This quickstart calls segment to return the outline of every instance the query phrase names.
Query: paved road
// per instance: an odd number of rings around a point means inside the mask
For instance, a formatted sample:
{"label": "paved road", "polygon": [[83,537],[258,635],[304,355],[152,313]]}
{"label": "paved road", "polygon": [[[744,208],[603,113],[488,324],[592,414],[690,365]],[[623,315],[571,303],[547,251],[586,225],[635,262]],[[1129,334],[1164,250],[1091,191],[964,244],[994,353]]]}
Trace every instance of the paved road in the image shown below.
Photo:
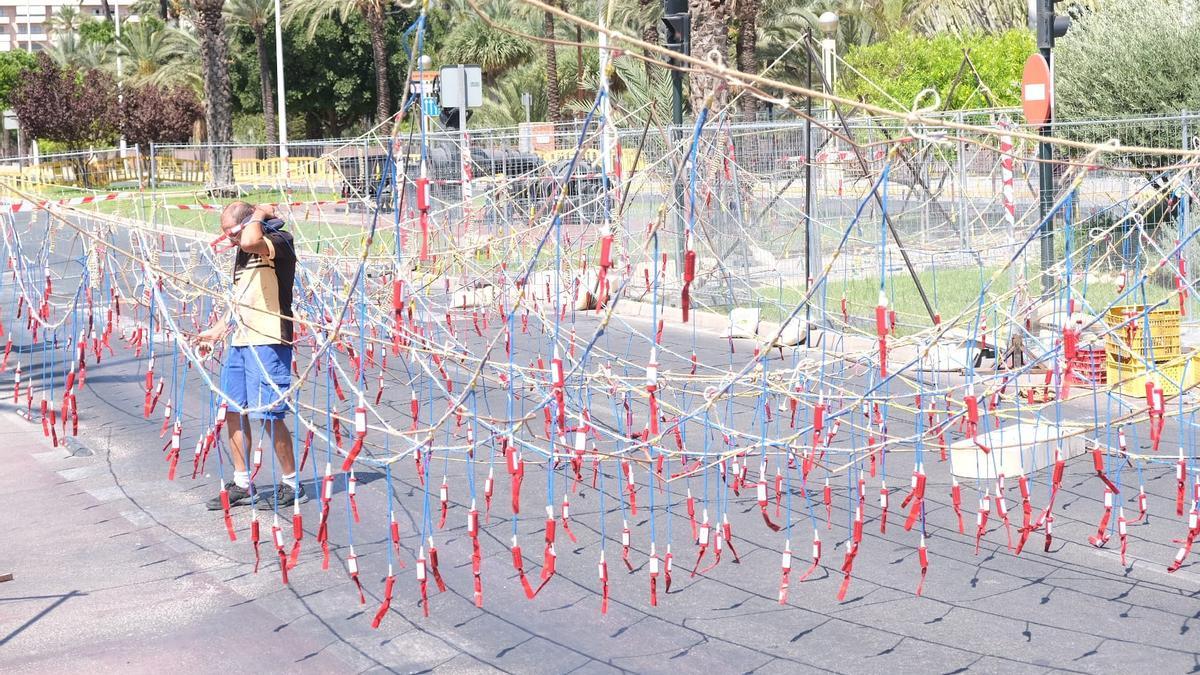
{"label": "paved road", "polygon": [[[526,600],[511,563],[507,479],[500,459],[492,522],[481,529],[484,607],[475,608],[466,522],[468,464],[436,456],[429,473],[436,483],[444,472],[453,488],[448,524],[435,532],[447,592],[430,589],[429,618],[424,618],[412,562],[422,541],[425,493],[410,459],[395,466],[393,501],[408,567],[399,571],[391,611],[377,631],[369,625],[381,598],[387,553],[387,483],[378,471],[358,472],[360,523],[352,525],[340,480],[331,518],[332,564],[324,571],[315,538],[320,502],[304,505],[306,530],[300,563],[283,586],[267,540],[261,569],[254,575],[246,508],[237,513],[239,540],[229,542],[219,516],[202,507],[218,488],[214,461],[205,477],[167,482],[158,419],[142,420],[141,370],[128,352],[92,368],[81,396],[81,437],[93,455],[69,458],[35,438],[14,438],[3,452],[6,476],[28,476],[0,504],[21,508],[5,524],[4,540],[20,540],[16,582],[0,585],[0,669],[76,670],[86,662],[144,670],[165,664],[158,655],[172,649],[188,656],[172,664],[203,672],[246,665],[267,669],[557,673],[613,671],[834,672],[955,672],[966,668],[995,672],[1200,670],[1195,630],[1200,630],[1200,578],[1194,564],[1172,575],[1164,573],[1184,525],[1173,515],[1174,481],[1169,464],[1146,470],[1151,521],[1130,527],[1130,568],[1121,567],[1113,544],[1098,550],[1086,543],[1100,515],[1100,483],[1081,460],[1072,461],[1056,513],[1054,543],[1044,553],[1040,533],[1018,558],[1008,551],[1004,529],[994,520],[977,554],[972,536],[958,534],[948,492],[948,467],[931,461],[926,523],[931,563],[923,597],[917,597],[917,533],[902,531],[898,505],[912,469],[911,454],[891,453],[885,471],[893,497],[887,534],[879,534],[876,479],[869,479],[864,538],[845,602],[836,601],[849,522],[847,478],[836,474],[831,530],[818,501],[814,513],[824,544],[823,565],[802,585],[794,581],[808,565],[812,527],[797,483],[792,486],[794,570],[789,603],[777,603],[783,535],[766,529],[751,489],[734,498],[712,473],[689,484],[716,513],[726,498],[739,562],[726,553],[718,567],[690,577],[696,554],[682,502],[683,481],[672,483],[672,497],[650,486],[642,469],[639,515],[630,517],[632,573],[620,563],[620,477],[616,464],[604,464],[602,490],[586,483],[570,496],[574,545],[559,535],[557,573],[534,601]],[[517,529],[531,577],[540,573],[546,472],[530,462]],[[663,344],[695,347],[700,364],[722,369],[743,364],[749,349],[682,326],[667,325]],[[652,527],[661,556],[670,535],[676,562],[673,588],[650,607],[647,561]],[[628,336],[651,329],[645,320],[615,320],[599,343],[617,354],[641,355]],[[208,397],[192,376],[184,406],[185,448],[190,448]],[[601,616],[596,569],[603,523],[611,584],[610,611]],[[407,389],[387,391],[382,409],[396,427],[409,424]],[[754,399],[746,396],[722,417],[748,434],[757,427]],[[365,606],[344,570],[352,536],[365,588]],[[540,335],[513,340],[522,364],[544,343]],[[616,423],[606,401],[592,400],[598,423]],[[589,336],[596,320],[579,316],[577,335]],[[566,466],[556,472],[555,503],[562,497]],[[679,359],[663,355],[662,370],[687,368]],[[971,528],[974,493],[967,489],[965,518]],[[688,427],[689,443],[702,443],[702,428]],[[896,413],[891,433],[904,434],[908,426]],[[505,398],[494,391],[488,396],[494,415]],[[480,456],[473,473],[481,484],[487,462]],[[1015,490],[1009,490],[1010,507],[1019,519]],[[4,373],[0,392],[10,391],[10,373]],[[324,400],[324,388],[303,394]],[[669,521],[661,504],[673,503]]]}

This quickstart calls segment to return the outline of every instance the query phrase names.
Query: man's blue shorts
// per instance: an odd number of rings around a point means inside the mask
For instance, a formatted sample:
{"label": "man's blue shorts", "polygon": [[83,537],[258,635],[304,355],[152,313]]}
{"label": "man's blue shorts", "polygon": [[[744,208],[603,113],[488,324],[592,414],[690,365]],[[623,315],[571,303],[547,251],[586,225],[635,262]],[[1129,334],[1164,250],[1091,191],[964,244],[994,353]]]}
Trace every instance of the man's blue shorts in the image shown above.
{"label": "man's blue shorts", "polygon": [[286,399],[282,400],[276,391],[285,392],[291,386],[293,347],[284,345],[260,345],[256,346],[232,346],[228,352],[221,376],[221,386],[224,393],[236,406],[230,408],[240,411],[257,408],[276,402],[270,409],[256,411],[249,414],[251,419],[262,420],[273,420],[284,419],[289,408]]}

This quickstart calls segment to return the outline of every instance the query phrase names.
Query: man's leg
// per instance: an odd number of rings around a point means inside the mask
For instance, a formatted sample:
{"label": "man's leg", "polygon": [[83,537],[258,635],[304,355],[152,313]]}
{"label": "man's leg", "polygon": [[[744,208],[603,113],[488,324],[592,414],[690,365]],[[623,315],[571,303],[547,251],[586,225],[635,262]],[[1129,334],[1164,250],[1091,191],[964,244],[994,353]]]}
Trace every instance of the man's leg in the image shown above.
{"label": "man's leg", "polygon": [[285,422],[289,407],[286,400],[280,400],[280,393],[287,391],[291,383],[292,348],[279,345],[268,345],[255,348],[256,354],[250,356],[255,359],[254,371],[258,376],[258,383],[250,390],[256,392],[255,406],[262,407],[275,401],[275,406],[254,415],[264,420],[266,433],[270,433],[283,483],[297,490],[299,483],[293,451],[293,438]]}
{"label": "man's leg", "polygon": [[225,366],[222,372],[221,385],[224,392],[232,401],[225,418],[225,425],[228,431],[230,456],[234,469],[234,483],[242,488],[248,489],[250,485],[250,476],[247,469],[248,453],[252,442],[249,418],[241,413],[247,404],[248,381],[245,360],[245,347],[232,347],[228,352]]}
{"label": "man's leg", "polygon": [[[234,478],[240,487],[249,487],[249,473],[247,467],[247,454],[252,442],[251,424],[248,417],[237,412],[231,410],[226,413],[225,425],[228,431],[231,461],[234,467]],[[244,483],[239,478],[244,478]]]}
{"label": "man's leg", "polygon": [[296,469],[292,437],[284,419],[275,419],[273,423],[272,430],[275,453],[284,477],[295,479]]}

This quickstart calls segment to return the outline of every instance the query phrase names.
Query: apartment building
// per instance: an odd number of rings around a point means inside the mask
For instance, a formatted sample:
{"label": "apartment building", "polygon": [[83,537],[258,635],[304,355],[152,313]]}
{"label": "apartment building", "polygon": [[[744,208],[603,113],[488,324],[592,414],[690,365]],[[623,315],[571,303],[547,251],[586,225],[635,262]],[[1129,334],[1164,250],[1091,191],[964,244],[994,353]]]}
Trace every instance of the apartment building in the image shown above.
{"label": "apartment building", "polygon": [[[9,51],[15,49],[31,49],[35,51],[43,49],[51,39],[46,28],[48,19],[53,16],[64,6],[75,7],[82,15],[90,17],[102,17],[104,13],[102,0],[0,0],[0,51]],[[127,15],[135,0],[107,0],[112,11]]]}

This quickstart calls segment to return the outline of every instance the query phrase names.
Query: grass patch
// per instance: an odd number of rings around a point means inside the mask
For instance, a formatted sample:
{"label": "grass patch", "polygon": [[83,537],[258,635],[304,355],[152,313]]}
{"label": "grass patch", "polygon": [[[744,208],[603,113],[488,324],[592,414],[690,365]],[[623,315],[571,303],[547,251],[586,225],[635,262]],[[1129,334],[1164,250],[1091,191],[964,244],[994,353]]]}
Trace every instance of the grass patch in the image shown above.
{"label": "grass patch", "polygon": [[[965,268],[921,271],[917,274],[934,310],[947,322],[967,311],[966,321],[973,321],[981,290],[1000,267],[994,266],[986,268]],[[831,315],[841,315],[841,300],[846,299],[846,311],[852,323],[863,330],[873,331],[874,313],[879,300],[880,280],[876,277],[830,282],[827,288],[819,290],[813,306],[824,305]],[[910,274],[900,273],[888,278],[886,288],[889,307],[897,312],[897,334],[910,334],[929,327],[930,321]],[[1081,276],[1073,279],[1072,288],[1077,303],[1076,310],[1097,313],[1109,305],[1120,295],[1117,285],[1107,278],[1093,278],[1086,280]],[[758,295],[764,319],[778,321],[800,302],[805,294],[803,288],[759,288]],[[984,310],[1003,297],[1006,304],[1012,302],[1013,274],[1009,270],[994,281],[984,299]],[[1146,282],[1145,300],[1155,304],[1175,291]],[[1031,267],[1026,273],[1029,292],[1036,294],[1041,289],[1036,267]],[[1119,304],[1143,304],[1142,291],[1135,290],[1124,297]]]}

